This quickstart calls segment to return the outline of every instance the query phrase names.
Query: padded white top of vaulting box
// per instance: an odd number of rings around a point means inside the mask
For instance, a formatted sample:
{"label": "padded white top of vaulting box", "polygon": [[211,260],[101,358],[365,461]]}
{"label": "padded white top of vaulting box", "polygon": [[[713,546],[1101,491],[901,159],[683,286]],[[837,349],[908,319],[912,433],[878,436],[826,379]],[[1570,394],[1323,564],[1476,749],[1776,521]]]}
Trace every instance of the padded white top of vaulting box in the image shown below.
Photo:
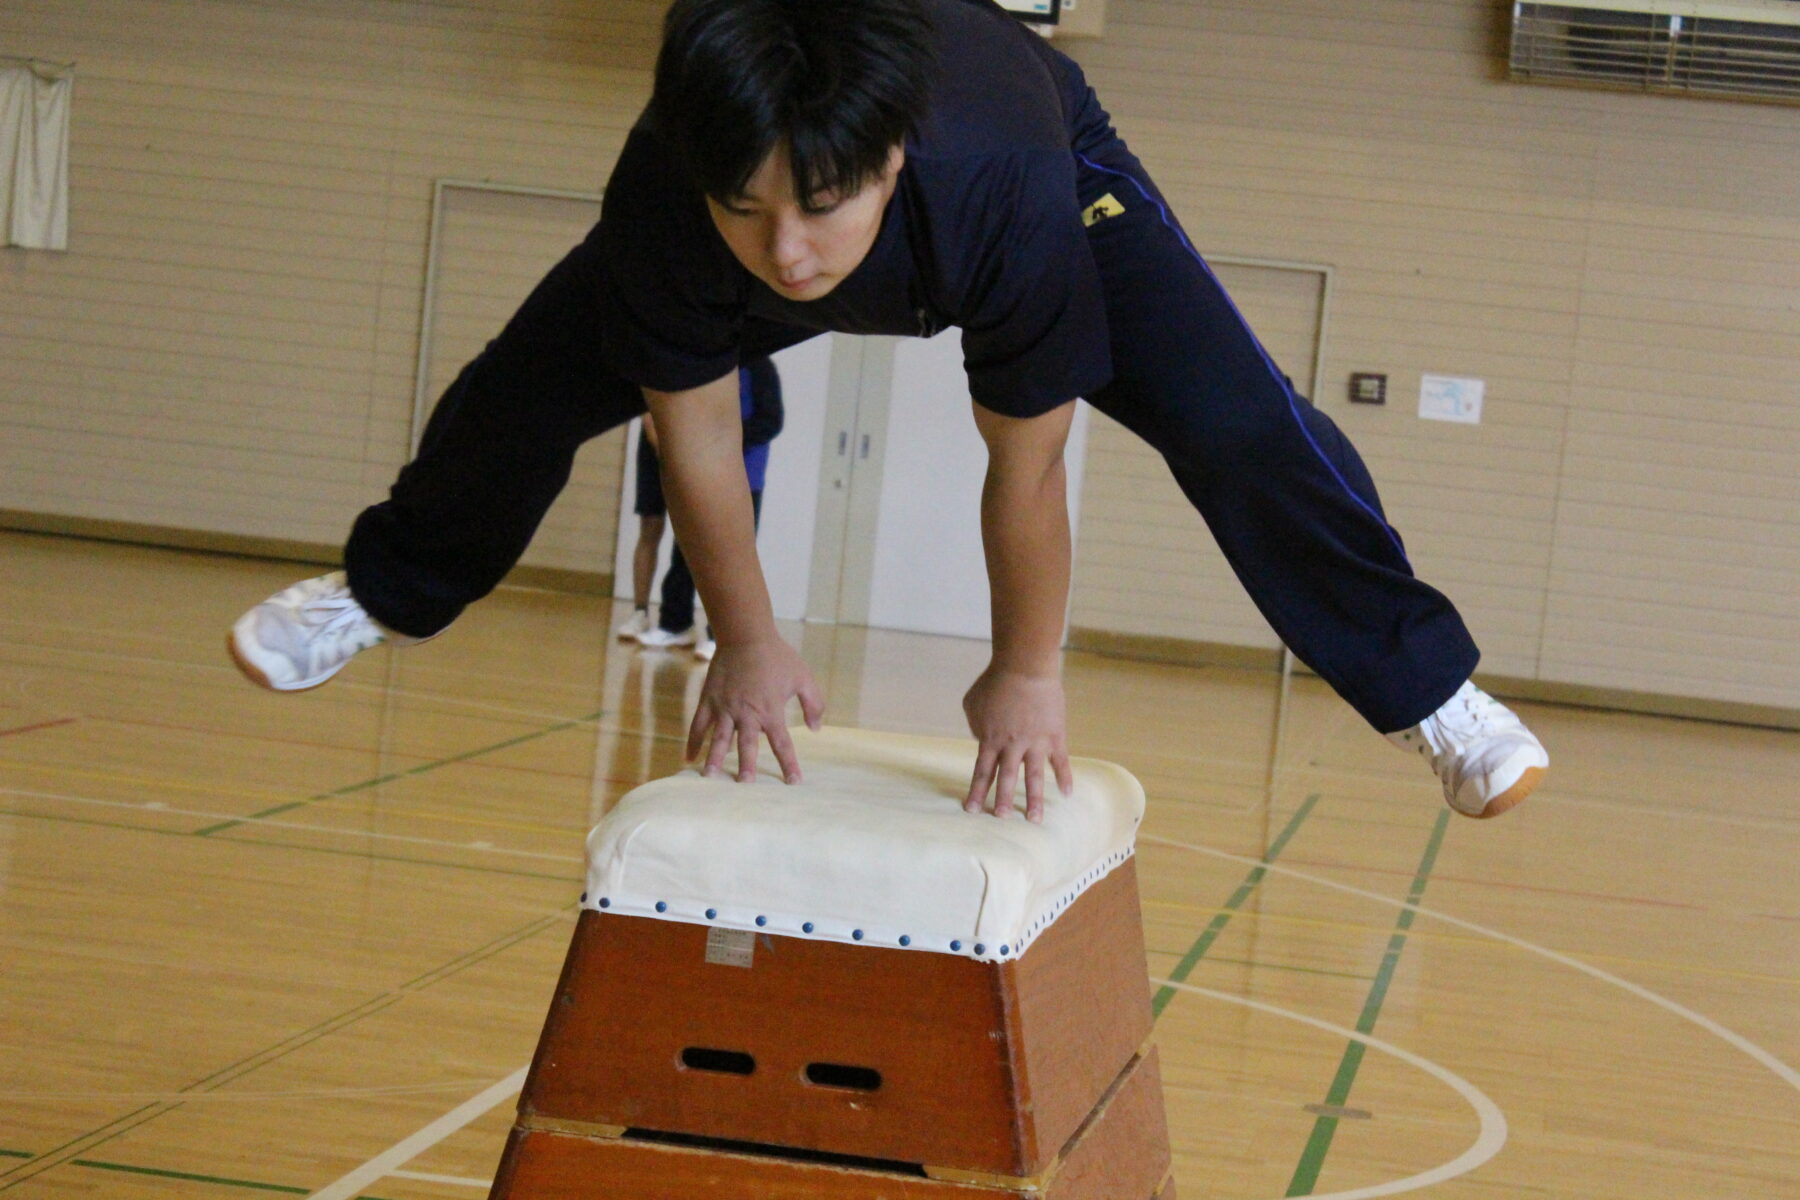
{"label": "padded white top of vaulting box", "polygon": [[[1145,804],[1143,788],[1131,774],[1108,761],[1074,758],[1075,789],[1067,798],[1049,778],[1043,823],[962,811],[977,751],[974,741],[830,728],[792,731],[805,782],[787,786],[778,775],[742,785],[727,777],[704,778],[693,769],[634,788],[589,835],[587,908],[726,928],[964,955],[990,962],[1017,958],[1075,898],[1131,856]],[[765,746],[761,765],[779,771]]]}

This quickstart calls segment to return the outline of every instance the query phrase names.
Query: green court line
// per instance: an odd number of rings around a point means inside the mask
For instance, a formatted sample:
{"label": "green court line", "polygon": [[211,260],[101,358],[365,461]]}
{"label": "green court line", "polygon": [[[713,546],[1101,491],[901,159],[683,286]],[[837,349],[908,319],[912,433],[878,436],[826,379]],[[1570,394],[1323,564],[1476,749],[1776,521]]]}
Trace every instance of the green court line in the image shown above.
{"label": "green court line", "polygon": [[[84,1159],[76,1159],[67,1164],[72,1166],[250,1189],[298,1195],[308,1195],[312,1189],[250,1180]],[[31,1159],[35,1156],[27,1152],[0,1149],[0,1156]],[[357,1200],[382,1200],[382,1198],[364,1194]]]}
{"label": "green court line", "polygon": [[104,1162],[92,1160],[79,1159],[72,1161],[70,1165],[89,1168],[251,1189],[301,1195],[308,1194],[308,1189],[297,1187],[201,1174]]}
{"label": "green court line", "polygon": [[534,936],[562,922],[561,913],[577,906],[570,904],[558,909],[556,913],[538,918],[526,925],[501,935],[483,945],[397,986],[394,990],[398,992],[412,992],[441,981],[500,952]]}
{"label": "green court line", "polygon": [[392,772],[268,808],[241,819],[228,820],[194,831],[192,836],[205,837],[255,821],[288,812],[312,803],[351,794],[508,748],[599,720],[606,710],[600,709],[585,717],[564,721],[490,745],[443,758],[401,771]]}
{"label": "green court line", "polygon": [[[494,874],[567,883],[582,881],[583,876],[577,874],[563,875],[495,867],[293,844],[285,842],[230,839],[227,844],[278,850],[288,850],[353,858],[365,861],[377,861]],[[187,839],[195,835],[185,831],[158,829],[144,825],[21,811],[0,808],[0,816],[114,829]],[[281,826],[273,824],[272,829],[281,830]],[[346,830],[345,834],[354,834],[354,830]],[[447,845],[445,849],[459,849]]]}
{"label": "green court line", "polygon": [[[1153,1018],[1158,1018],[1177,993],[1177,988],[1171,985],[1184,982],[1225,928],[1236,911],[1255,890],[1266,874],[1264,865],[1251,869],[1245,880],[1169,974],[1170,983],[1159,988],[1152,1001]],[[1273,863],[1321,797],[1316,793],[1307,797],[1261,859],[1262,865]]]}
{"label": "green court line", "polygon": [[[196,1182],[297,1195],[308,1195],[312,1189],[248,1180],[90,1160],[73,1160],[70,1165],[81,1167]],[[362,1194],[357,1200],[381,1200],[381,1198]]]}
{"label": "green court line", "polygon": [[[0,1191],[8,1190],[72,1159],[79,1150],[114,1138],[179,1106],[163,1102],[143,1106],[96,1129],[71,1139],[43,1154],[38,1155],[0,1174]],[[70,1150],[66,1157],[59,1159],[54,1156]]]}
{"label": "green court line", "polygon": [[1263,961],[1226,958],[1214,956],[1208,960],[1216,964],[1241,965],[1261,969],[1290,971],[1370,982],[1376,977],[1362,974]]}
{"label": "green court line", "polygon": [[[1414,908],[1401,908],[1381,964],[1355,1028],[1362,1035],[1372,1034],[1415,915]],[[1322,1115],[1317,1117],[1285,1197],[1311,1196],[1334,1137],[1339,1118]],[[1350,1041],[1347,1046],[1323,1104],[1339,1109],[1345,1106],[1367,1046],[1359,1041]],[[1412,882],[1407,903],[1415,906],[1420,902],[1451,817],[1450,810],[1441,810]]]}
{"label": "green court line", "polygon": [[[304,1047],[324,1036],[386,1009],[416,993],[559,923],[568,906],[554,914],[527,923],[361,1004],[318,1023],[256,1053],[229,1064],[180,1090],[184,1092],[201,1091],[207,1083],[221,1086]],[[71,1158],[52,1162],[45,1160],[72,1147],[91,1148],[117,1137],[131,1129],[182,1107],[184,1100],[162,1101],[140,1107],[94,1130],[78,1136],[42,1155],[26,1156],[30,1160],[0,1174],[0,1191],[5,1191],[48,1170],[75,1161]]]}
{"label": "green court line", "polygon": [[119,1117],[115,1117],[99,1128],[72,1137],[59,1146],[54,1146],[40,1155],[33,1155],[14,1168],[10,1168],[0,1172],[0,1191],[6,1191],[17,1184],[23,1184],[27,1178],[38,1177],[41,1172],[58,1165],[53,1162],[49,1166],[33,1169],[22,1178],[14,1178],[10,1185],[6,1180],[44,1160],[82,1142],[98,1133],[104,1133],[116,1124],[122,1124],[120,1130],[115,1130],[107,1137],[114,1137],[142,1123],[142,1121],[134,1121],[130,1124],[123,1124],[143,1112],[151,1112],[151,1117],[144,1117],[144,1122],[159,1114],[152,1113],[150,1108],[157,1108],[157,1105],[142,1105]]}

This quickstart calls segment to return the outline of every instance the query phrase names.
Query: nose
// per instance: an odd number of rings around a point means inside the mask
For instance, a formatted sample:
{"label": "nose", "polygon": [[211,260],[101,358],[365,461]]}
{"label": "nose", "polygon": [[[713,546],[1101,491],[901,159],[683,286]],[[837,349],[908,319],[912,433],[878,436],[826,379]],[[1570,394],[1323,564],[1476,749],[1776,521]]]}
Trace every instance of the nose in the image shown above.
{"label": "nose", "polygon": [[777,214],[771,225],[768,252],[769,261],[784,276],[794,274],[794,268],[804,265],[810,256],[811,247],[801,214],[797,211]]}

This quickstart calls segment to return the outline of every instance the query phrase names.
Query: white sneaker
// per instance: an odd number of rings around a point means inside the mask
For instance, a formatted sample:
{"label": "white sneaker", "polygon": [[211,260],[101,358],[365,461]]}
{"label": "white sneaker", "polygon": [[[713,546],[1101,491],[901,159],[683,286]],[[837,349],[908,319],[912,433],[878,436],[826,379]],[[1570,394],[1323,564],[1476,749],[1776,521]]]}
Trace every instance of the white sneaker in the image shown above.
{"label": "white sneaker", "polygon": [[638,639],[652,627],[647,608],[637,608],[631,616],[616,629],[619,640],[629,640]]}
{"label": "white sneaker", "polygon": [[1496,817],[1525,799],[1539,785],[1549,766],[1548,753],[1515,713],[1468,681],[1443,706],[1416,727],[1386,735],[1397,747],[1419,752],[1440,776],[1448,805],[1461,814],[1478,818]]}
{"label": "white sneaker", "polygon": [[709,636],[698,642],[693,651],[697,659],[710,662],[715,657],[717,646],[716,641]]}
{"label": "white sneaker", "polygon": [[681,631],[671,631],[655,626],[636,636],[637,640],[644,646],[650,648],[659,648],[689,646],[693,645],[699,640],[695,627],[691,626]]}
{"label": "white sneaker", "polygon": [[252,682],[276,691],[296,691],[317,687],[331,678],[359,652],[387,640],[388,634],[363,609],[348,589],[345,573],[339,571],[295,584],[244,613],[233,626],[226,644],[235,663]]}

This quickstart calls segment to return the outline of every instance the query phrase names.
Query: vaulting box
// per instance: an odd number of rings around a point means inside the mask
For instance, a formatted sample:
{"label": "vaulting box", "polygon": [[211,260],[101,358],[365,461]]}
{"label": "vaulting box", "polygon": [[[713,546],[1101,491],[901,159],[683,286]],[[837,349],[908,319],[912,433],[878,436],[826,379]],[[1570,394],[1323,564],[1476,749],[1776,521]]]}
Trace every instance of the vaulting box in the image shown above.
{"label": "vaulting box", "polygon": [[1076,759],[1074,796],[1052,794],[1043,824],[962,813],[974,744],[846,730],[794,731],[807,782],[740,785],[687,773],[633,790],[589,837],[589,891],[493,1192],[494,1197],[795,1197],[918,1198],[1033,1194],[1059,1200],[1173,1197],[1155,1056],[1132,851],[1144,795],[1132,776],[1108,763]]}

